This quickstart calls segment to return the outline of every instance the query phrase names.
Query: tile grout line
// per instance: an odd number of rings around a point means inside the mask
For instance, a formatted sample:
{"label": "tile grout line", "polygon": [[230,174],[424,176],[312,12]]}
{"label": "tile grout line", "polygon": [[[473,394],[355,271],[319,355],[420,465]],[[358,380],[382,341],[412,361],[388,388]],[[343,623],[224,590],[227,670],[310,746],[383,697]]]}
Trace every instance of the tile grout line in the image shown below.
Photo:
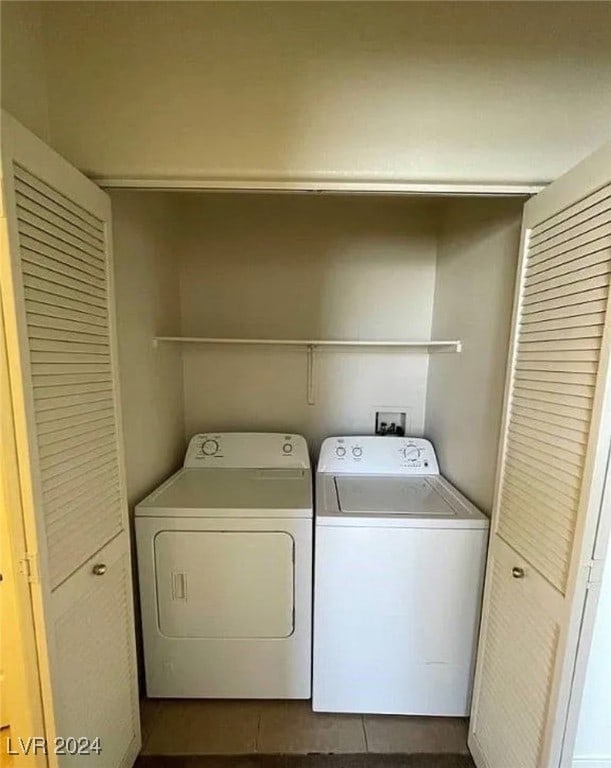
{"label": "tile grout line", "polygon": [[257,728],[255,744],[255,753],[259,753],[259,746],[260,738],[261,724],[263,712],[263,709],[260,705],[257,724]]}
{"label": "tile grout line", "polygon": [[369,746],[368,742],[367,731],[365,723],[365,716],[361,714],[361,722],[363,731],[365,746],[365,752],[369,754]]}

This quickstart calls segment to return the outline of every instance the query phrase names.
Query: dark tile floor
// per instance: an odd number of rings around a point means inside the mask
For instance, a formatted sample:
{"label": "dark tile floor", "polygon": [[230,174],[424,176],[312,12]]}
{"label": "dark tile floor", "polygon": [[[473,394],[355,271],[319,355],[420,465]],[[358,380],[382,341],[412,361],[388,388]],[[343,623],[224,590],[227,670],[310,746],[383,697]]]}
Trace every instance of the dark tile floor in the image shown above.
{"label": "dark tile floor", "polygon": [[[215,756],[216,761],[220,755],[245,756],[229,765],[248,768],[257,755],[294,757],[298,761],[298,755],[346,755],[353,763],[342,763],[342,768],[351,768],[361,764],[362,756],[368,753],[379,757],[384,754],[408,756],[433,755],[467,756],[467,719],[448,718],[352,715],[313,713],[309,701],[143,700],[142,705],[142,723],[143,755],[164,756]],[[450,766],[466,764],[454,761]],[[270,764],[263,768],[276,768]]]}

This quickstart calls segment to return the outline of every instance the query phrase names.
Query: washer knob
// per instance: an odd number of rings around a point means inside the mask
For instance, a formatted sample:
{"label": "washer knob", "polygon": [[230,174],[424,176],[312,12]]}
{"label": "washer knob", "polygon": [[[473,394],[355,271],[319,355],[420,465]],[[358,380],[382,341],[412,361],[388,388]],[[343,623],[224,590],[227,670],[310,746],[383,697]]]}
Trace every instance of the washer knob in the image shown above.
{"label": "washer knob", "polygon": [[283,444],[282,449],[285,455],[286,454],[291,454],[293,450],[293,446],[292,444],[287,442]]}
{"label": "washer knob", "polygon": [[336,456],[341,458],[345,456],[346,454],[346,450],[344,446],[337,446],[335,451],[336,455]]}
{"label": "washer knob", "polygon": [[352,448],[352,455],[356,458],[360,458],[362,455],[363,451],[361,447],[360,446],[356,446]]}
{"label": "washer knob", "polygon": [[216,454],[219,448],[219,445],[217,441],[213,439],[206,439],[202,444],[202,453],[205,455],[211,456]]}

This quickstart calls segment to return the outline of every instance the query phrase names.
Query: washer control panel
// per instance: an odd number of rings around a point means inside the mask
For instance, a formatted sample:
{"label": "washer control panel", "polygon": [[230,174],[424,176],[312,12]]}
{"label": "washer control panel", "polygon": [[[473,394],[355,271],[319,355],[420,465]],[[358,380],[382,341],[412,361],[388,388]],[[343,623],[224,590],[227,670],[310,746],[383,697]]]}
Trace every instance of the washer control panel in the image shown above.
{"label": "washer control panel", "polygon": [[300,468],[309,469],[310,463],[306,440],[301,435],[274,433],[204,433],[195,435],[191,438],[184,462],[184,467],[251,468]]}
{"label": "washer control panel", "polygon": [[345,436],[327,438],[322,444],[318,465],[318,471],[339,474],[435,475],[440,473],[434,447],[430,441],[422,438],[383,436]]}

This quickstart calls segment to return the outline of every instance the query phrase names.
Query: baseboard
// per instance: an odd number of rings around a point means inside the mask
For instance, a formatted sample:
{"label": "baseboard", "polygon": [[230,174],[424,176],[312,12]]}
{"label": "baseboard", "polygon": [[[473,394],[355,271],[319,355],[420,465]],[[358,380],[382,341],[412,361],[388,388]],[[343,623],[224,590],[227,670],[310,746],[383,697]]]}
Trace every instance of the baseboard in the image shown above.
{"label": "baseboard", "polygon": [[587,757],[578,757],[573,759],[572,768],[611,768],[611,756],[591,756]]}

